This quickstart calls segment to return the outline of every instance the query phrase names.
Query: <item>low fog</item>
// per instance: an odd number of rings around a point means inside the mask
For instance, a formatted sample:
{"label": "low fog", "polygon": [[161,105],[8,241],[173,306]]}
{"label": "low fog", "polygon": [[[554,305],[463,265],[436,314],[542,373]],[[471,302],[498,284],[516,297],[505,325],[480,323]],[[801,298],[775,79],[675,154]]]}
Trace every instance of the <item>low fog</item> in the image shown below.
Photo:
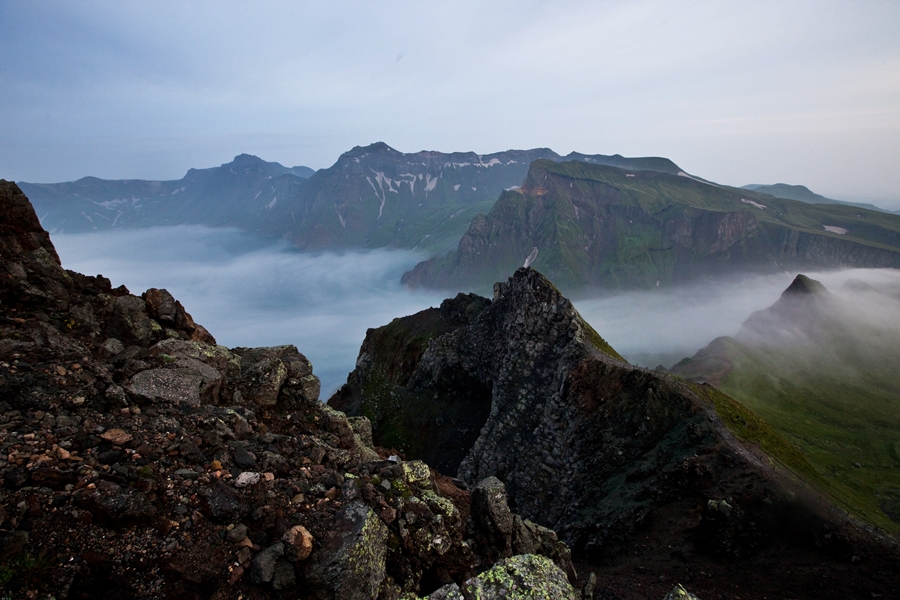
{"label": "low fog", "polygon": [[399,285],[400,275],[422,258],[410,252],[384,251],[309,254],[296,251],[283,241],[263,239],[237,230],[206,228],[198,225],[84,234],[56,234],[51,236],[65,267],[88,275],[103,274],[115,285],[124,284],[136,295],[150,287],[167,288],[185,307],[187,311],[214,335],[219,343],[230,347],[293,344],[312,361],[314,371],[322,380],[322,399],[327,399],[352,370],[367,328],[386,324],[394,318],[440,304],[444,294],[408,292]]}
{"label": "low fog", "polygon": [[[744,321],[754,312],[768,307],[775,303],[797,274],[785,272],[773,275],[749,275],[728,280],[681,286],[673,289],[624,293],[612,297],[579,300],[574,303],[581,314],[613,347],[631,362],[652,368],[660,364],[667,368],[681,359],[690,356],[718,336],[735,336]],[[885,269],[850,269],[839,271],[803,271],[805,275],[821,282],[830,291],[838,294],[853,305],[860,307],[859,316],[871,324],[878,323],[893,327],[895,307],[884,294],[900,299],[900,271]]]}
{"label": "low fog", "polygon": [[[322,399],[327,399],[352,370],[367,328],[387,324],[390,320],[439,304],[447,293],[405,290],[399,283],[400,276],[422,257],[407,251],[389,251],[301,253],[280,240],[263,239],[237,230],[182,226],[86,234],[56,234],[52,237],[65,267],[90,275],[101,274],[139,294],[150,287],[167,288],[201,324],[208,328],[220,343],[230,347],[294,344],[312,361],[315,373],[322,379]],[[633,363],[653,367],[660,363],[668,367],[722,335],[733,336],[751,313],[772,305],[796,275],[785,273],[670,289],[628,293],[612,297],[576,301],[576,308],[608,342]],[[850,280],[861,280],[882,289],[900,290],[898,272],[855,270],[829,273],[805,273],[837,292]]]}

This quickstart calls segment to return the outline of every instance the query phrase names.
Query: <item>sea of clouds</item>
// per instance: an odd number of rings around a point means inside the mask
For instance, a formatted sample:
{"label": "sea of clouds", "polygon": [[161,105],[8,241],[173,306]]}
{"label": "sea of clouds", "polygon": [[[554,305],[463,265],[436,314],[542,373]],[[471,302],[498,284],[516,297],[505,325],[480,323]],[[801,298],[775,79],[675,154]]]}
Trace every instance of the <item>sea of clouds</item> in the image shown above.
{"label": "sea of clouds", "polygon": [[[423,257],[408,251],[386,250],[308,253],[297,251],[284,241],[262,238],[234,229],[215,229],[202,226],[180,226],[80,234],[53,234],[52,239],[66,268],[90,275],[101,274],[139,294],[150,287],[167,288],[220,343],[230,347],[294,344],[312,361],[315,373],[322,379],[322,399],[327,399],[345,380],[354,365],[367,328],[382,326],[395,318],[438,305],[448,293],[405,289],[399,282],[401,275]],[[738,277],[728,280],[575,301],[576,308],[612,346],[632,362],[651,367],[661,364],[668,367],[722,335],[734,335],[751,312],[771,306],[796,275],[783,273],[775,275]],[[855,270],[808,274],[836,291],[848,280],[857,279],[880,285],[896,285],[900,280],[896,271]]]}

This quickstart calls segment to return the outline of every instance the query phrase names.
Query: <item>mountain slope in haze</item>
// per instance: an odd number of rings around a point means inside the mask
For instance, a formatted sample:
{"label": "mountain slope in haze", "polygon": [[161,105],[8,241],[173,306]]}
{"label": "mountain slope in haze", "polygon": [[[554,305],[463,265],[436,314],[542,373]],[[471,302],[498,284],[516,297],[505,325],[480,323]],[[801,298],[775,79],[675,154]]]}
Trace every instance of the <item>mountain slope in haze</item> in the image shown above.
{"label": "mountain slope in haze", "polygon": [[[316,172],[304,167],[288,168],[247,155],[237,156],[233,162],[211,169],[191,169],[183,180],[159,182],[134,180],[108,181],[91,178],[60,184],[20,184],[32,199],[45,226],[52,231],[85,231],[115,227],[140,227],[189,223],[236,226],[259,233],[284,237],[302,249],[395,247],[421,250],[435,255],[454,248],[475,214],[487,212],[504,190],[521,184],[532,161],[541,158],[557,161],[565,159],[549,149],[516,150],[484,155],[468,152],[447,153],[435,152],[401,153],[381,142],[364,147],[356,147],[341,156],[333,167]],[[566,159],[575,157],[593,163],[677,173],[681,169],[668,159],[655,157],[636,158],[571,153]]]}
{"label": "mountain slope in haze", "polygon": [[851,281],[835,294],[817,282],[800,274],[774,305],[750,316],[735,336],[719,338],[669,371],[696,381],[709,381],[764,418],[802,451],[828,485],[828,492],[844,507],[887,530],[900,534],[900,378],[900,297],[895,290]]}
{"label": "mountain slope in haze", "polygon": [[71,233],[116,228],[128,228],[186,224],[202,224],[214,226],[239,226],[253,215],[265,210],[278,196],[293,193],[297,186],[314,172],[307,167],[285,167],[275,162],[266,162],[252,155],[240,154],[231,162],[214,168],[190,169],[183,179],[168,181],[122,180],[104,180],[93,177],[86,177],[73,182],[46,184],[19,183],[20,188],[29,196],[44,227],[50,231]]}
{"label": "mountain slope in haze", "polygon": [[897,211],[890,211],[874,205],[866,203],[858,203],[836,200],[814,193],[805,186],[801,185],[793,185],[781,183],[768,185],[764,184],[752,184],[744,186],[740,189],[744,189],[773,196],[777,198],[790,199],[813,204],[833,204],[851,206],[881,212],[897,214]]}
{"label": "mountain slope in haze", "polygon": [[496,285],[492,300],[462,293],[440,305],[367,332],[355,369],[328,405],[371,420],[376,441],[434,461],[470,484],[492,475],[505,482],[510,501],[523,515],[553,529],[571,546],[575,560],[591,566],[600,582],[670,561],[672,572],[709,573],[725,560],[732,566],[726,591],[704,577],[693,581],[698,596],[799,598],[855,596],[849,588],[879,593],[853,574],[838,582],[829,577],[827,595],[811,574],[828,572],[837,561],[849,561],[854,545],[871,536],[848,522],[819,495],[797,481],[797,474],[819,486],[820,478],[793,445],[752,412],[714,388],[629,365],[585,322],[567,299],[538,271],[522,267],[507,281]]}
{"label": "mountain slope in haze", "polygon": [[407,285],[439,288],[484,290],[526,262],[548,274],[564,291],[578,293],[600,288],[607,290],[664,286],[696,278],[745,270],[768,272],[811,266],[900,267],[900,217],[851,207],[812,205],[714,184],[680,173],[676,175],[652,171],[632,171],[580,162],[555,163],[544,160],[534,162],[522,187],[504,192],[488,214],[476,216],[454,252],[420,263],[402,278]]}

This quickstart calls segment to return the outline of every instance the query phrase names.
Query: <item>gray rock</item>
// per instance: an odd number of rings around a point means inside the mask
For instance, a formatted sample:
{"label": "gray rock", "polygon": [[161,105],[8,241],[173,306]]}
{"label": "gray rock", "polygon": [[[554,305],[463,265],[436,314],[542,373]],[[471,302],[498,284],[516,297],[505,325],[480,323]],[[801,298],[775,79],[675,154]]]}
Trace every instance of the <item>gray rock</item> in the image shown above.
{"label": "gray rock", "polygon": [[370,600],[378,595],[379,588],[385,577],[385,565],[388,531],[381,519],[367,506],[358,501],[346,505],[337,516],[332,530],[306,562],[302,563],[305,578],[322,598],[332,600]]}
{"label": "gray rock", "polygon": [[234,522],[238,521],[249,513],[250,509],[239,495],[231,488],[220,481],[216,481],[208,487],[204,487],[199,493],[201,510],[210,520],[217,522]]}
{"label": "gray rock", "polygon": [[138,398],[148,403],[167,402],[176,404],[185,403],[191,405],[200,405],[200,393],[203,377],[197,370],[182,368],[171,369],[161,368],[142,371],[133,376],[131,384],[127,388],[129,392]]}
{"label": "gray rock", "polygon": [[118,296],[113,300],[112,313],[108,328],[110,336],[121,340],[126,344],[136,344],[142,346],[149,346],[161,329],[158,324],[154,323],[147,314],[145,300],[132,295]]}
{"label": "gray rock", "polygon": [[271,582],[273,589],[278,590],[288,589],[294,585],[296,581],[296,575],[294,567],[291,563],[281,557],[276,562],[274,575]]}
{"label": "gray rock", "polygon": [[273,406],[277,403],[279,393],[288,373],[287,369],[283,362],[277,358],[266,358],[247,368],[239,385],[244,400],[258,406]]}
{"label": "gray rock", "polygon": [[106,358],[110,358],[119,354],[124,351],[125,347],[122,342],[114,338],[108,338],[98,348],[101,357]]}
{"label": "gray rock", "polygon": [[227,532],[226,537],[227,541],[234,543],[238,543],[244,540],[248,536],[249,529],[245,524],[238,523],[231,530]]}
{"label": "gray rock", "polygon": [[512,539],[514,524],[513,516],[508,506],[505,485],[495,477],[491,476],[478,483],[472,492],[472,515],[478,530],[488,545],[498,549],[500,556],[510,556],[512,548]]}
{"label": "gray rock", "polygon": [[278,542],[256,554],[252,561],[250,573],[250,578],[253,583],[267,583],[273,580],[276,570],[276,565],[278,560],[284,553],[284,543]]}

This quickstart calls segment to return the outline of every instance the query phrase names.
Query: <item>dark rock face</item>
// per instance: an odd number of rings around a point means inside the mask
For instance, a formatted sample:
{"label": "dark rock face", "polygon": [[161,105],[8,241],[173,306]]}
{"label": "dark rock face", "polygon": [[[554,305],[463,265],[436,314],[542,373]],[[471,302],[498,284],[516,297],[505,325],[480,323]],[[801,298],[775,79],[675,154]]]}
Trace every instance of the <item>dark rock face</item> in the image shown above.
{"label": "dark rock face", "polygon": [[[571,305],[539,272],[522,268],[506,283],[496,285],[493,300],[459,328],[432,329],[415,365],[403,352],[392,362],[388,349],[403,348],[424,333],[408,327],[406,336],[395,337],[398,321],[368,334],[357,369],[330,402],[342,407],[346,398],[358,399],[359,412],[395,411],[389,424],[417,422],[422,415],[395,415],[420,406],[407,401],[413,393],[432,402],[423,413],[429,418],[444,418],[454,403],[453,387],[444,382],[470,380],[481,386],[490,409],[477,437],[458,464],[458,476],[474,488],[472,502],[482,515],[476,519],[482,538],[508,556],[519,540],[541,538],[523,517],[557,531],[581,560],[615,561],[621,555],[648,551],[636,540],[648,538],[696,556],[729,556],[749,559],[784,544],[815,554],[826,529],[847,531],[848,524],[822,500],[780,469],[772,469],[770,460],[739,440],[731,430],[752,437],[772,432],[747,410],[713,389],[628,365],[584,322]],[[504,483],[510,506],[523,516],[512,519],[492,497]],[[418,446],[440,462],[440,446],[434,438],[431,444]],[[433,311],[402,319],[400,323],[424,322]],[[385,435],[377,418],[373,423],[375,440]],[[366,386],[371,381],[382,381],[381,387]]]}

